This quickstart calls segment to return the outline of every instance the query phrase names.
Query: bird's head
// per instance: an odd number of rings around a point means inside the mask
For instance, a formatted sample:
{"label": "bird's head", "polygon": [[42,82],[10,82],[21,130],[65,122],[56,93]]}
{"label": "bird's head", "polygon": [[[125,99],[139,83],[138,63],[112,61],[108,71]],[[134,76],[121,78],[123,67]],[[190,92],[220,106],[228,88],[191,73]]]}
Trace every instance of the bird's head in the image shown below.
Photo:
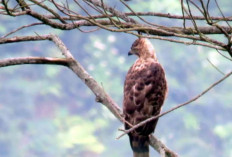
{"label": "bird's head", "polygon": [[128,53],[128,55],[135,55],[139,57],[140,58],[146,59],[147,58],[152,58],[156,59],[156,56],[155,51],[153,46],[149,40],[145,38],[137,38],[139,39],[135,40],[131,47],[131,49]]}

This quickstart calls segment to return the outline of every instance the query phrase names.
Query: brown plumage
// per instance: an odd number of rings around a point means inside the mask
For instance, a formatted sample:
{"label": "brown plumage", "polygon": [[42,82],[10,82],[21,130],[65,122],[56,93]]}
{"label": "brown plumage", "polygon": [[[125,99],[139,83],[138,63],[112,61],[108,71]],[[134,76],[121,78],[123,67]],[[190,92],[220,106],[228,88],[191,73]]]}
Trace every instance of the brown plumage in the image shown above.
{"label": "brown plumage", "polygon": [[[133,54],[139,57],[129,70],[127,74],[124,86],[124,90],[123,111],[125,116],[125,120],[131,124],[134,125],[146,119],[159,114],[165,99],[167,91],[167,85],[164,71],[161,65],[158,63],[153,46],[148,39],[143,38],[139,38],[134,42],[128,55],[132,55]],[[127,135],[129,136],[131,147],[133,151],[134,157],[149,157],[149,140],[148,135],[154,132],[158,119],[156,119],[136,129]],[[124,128],[129,129],[130,127],[127,123]]]}

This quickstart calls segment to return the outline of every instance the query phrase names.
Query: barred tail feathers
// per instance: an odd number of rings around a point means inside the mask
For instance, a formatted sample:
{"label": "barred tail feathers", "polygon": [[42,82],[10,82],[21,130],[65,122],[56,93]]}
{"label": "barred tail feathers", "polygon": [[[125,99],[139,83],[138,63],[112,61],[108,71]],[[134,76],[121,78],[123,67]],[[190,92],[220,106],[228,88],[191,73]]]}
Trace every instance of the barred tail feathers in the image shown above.
{"label": "barred tail feathers", "polygon": [[149,157],[149,138],[148,136],[134,135],[129,134],[130,142],[131,147],[133,151],[133,157]]}

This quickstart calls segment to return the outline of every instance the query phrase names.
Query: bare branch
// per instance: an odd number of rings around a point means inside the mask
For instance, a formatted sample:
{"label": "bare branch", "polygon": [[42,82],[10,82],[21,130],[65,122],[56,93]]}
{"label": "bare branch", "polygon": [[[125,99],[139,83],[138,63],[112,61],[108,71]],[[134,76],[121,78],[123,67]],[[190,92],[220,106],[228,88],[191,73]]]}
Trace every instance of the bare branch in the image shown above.
{"label": "bare branch", "polygon": [[107,6],[107,5],[102,3],[98,0],[84,0],[87,1],[95,5],[96,6],[100,7],[104,6],[105,10],[109,11],[110,12],[114,15],[121,18],[122,19],[126,22],[132,23],[136,24],[134,23],[137,23],[135,20],[129,17],[125,14],[111,7]]}
{"label": "bare branch", "polygon": [[216,49],[219,54],[223,57],[231,61],[232,61],[232,59],[223,54],[217,49]]}
{"label": "bare branch", "polygon": [[[204,14],[204,10],[203,12],[202,9],[197,5],[196,4],[196,3],[191,0],[187,0],[187,2],[190,1],[190,3],[194,5],[203,15],[204,18],[207,18],[205,17],[206,15]],[[192,17],[193,17],[193,16],[192,15]]]}
{"label": "bare branch", "polygon": [[183,21],[183,26],[185,30],[186,26],[186,20],[185,16],[184,12],[185,14],[184,8],[184,4],[183,0],[181,0],[181,8]]}
{"label": "bare branch", "polygon": [[225,49],[216,45],[209,44],[195,41],[196,40],[190,41],[186,41],[178,40],[171,38],[164,37],[158,36],[154,36],[142,35],[131,32],[129,32],[129,33],[134,35],[138,37],[142,37],[146,38],[153,39],[163,40],[171,42],[179,43],[187,45],[198,45],[211,48],[225,51]]}
{"label": "bare branch", "polygon": [[62,54],[68,58],[72,59],[72,62],[69,63],[69,68],[86,84],[92,91],[96,96],[96,100],[101,103],[105,105],[117,118],[123,122],[124,120],[122,116],[120,108],[118,106],[110,97],[98,83],[88,74],[77,60],[75,60],[70,52],[66,47],[64,44],[57,36],[51,35],[51,39],[56,45],[61,50]]}
{"label": "bare branch", "polygon": [[16,0],[21,8],[23,12],[24,11],[26,10],[24,9],[30,9],[30,8],[26,3],[24,0]]}
{"label": "bare branch", "polygon": [[54,28],[56,28],[65,29],[66,25],[64,24],[60,24],[62,23],[55,22],[45,16],[31,10],[27,11],[27,14],[30,15],[35,18],[39,20],[45,24],[46,24]]}
{"label": "bare branch", "polygon": [[0,44],[4,44],[17,42],[32,41],[46,40],[50,40],[49,39],[50,36],[48,35],[45,35],[41,36],[25,36],[19,37],[15,36],[17,37],[7,38],[0,38]]}
{"label": "bare branch", "polygon": [[232,28],[228,22],[228,21],[224,15],[220,7],[219,6],[218,2],[216,1],[218,0],[215,0],[216,5],[220,12],[223,18],[223,19],[231,29],[231,33],[232,32]]}
{"label": "bare branch", "polygon": [[8,4],[6,3],[9,3],[4,0],[2,0],[2,3],[5,8],[6,11],[8,15],[13,16],[13,15],[8,7]]}
{"label": "bare branch", "polygon": [[39,6],[46,10],[52,14],[63,23],[65,24],[67,22],[65,20],[61,18],[59,14],[58,14],[53,10],[45,5],[41,2],[39,2],[35,0],[29,0],[32,2],[38,6]]}
{"label": "bare branch", "polygon": [[[137,13],[129,12],[125,12],[127,13],[123,13],[127,16],[155,16],[165,18],[180,20],[184,19],[186,20],[190,20],[193,19],[189,16],[178,15],[167,13],[148,12],[135,12]],[[213,20],[224,21],[224,20],[228,21],[232,21],[232,16],[226,17],[215,16],[211,16],[212,21]],[[80,18],[78,17],[69,17],[61,16],[62,19],[67,20],[77,20]],[[23,12],[13,12],[12,15],[15,16],[23,15],[27,14],[26,11],[21,11]],[[93,18],[96,19],[102,18],[106,18],[106,15],[92,15]],[[196,20],[205,20],[205,17],[203,16],[194,16],[192,17]],[[43,15],[46,16],[47,18],[54,19],[58,19],[55,16],[51,15]],[[108,16],[113,17],[117,16],[113,14],[110,14]],[[3,9],[1,6],[0,9]],[[3,15],[7,15],[9,14],[5,14]],[[86,2],[85,0],[84,2]],[[54,4],[56,4],[55,2]],[[87,4],[89,4],[88,2]],[[2,12],[1,14],[3,14]]]}
{"label": "bare branch", "polygon": [[137,14],[134,10],[127,5],[123,0],[120,0],[120,2],[124,4],[130,11],[142,21],[152,26],[159,26],[159,25],[151,23],[146,20],[138,15]]}
{"label": "bare branch", "polygon": [[1,37],[0,40],[2,38],[6,38],[6,37],[15,33],[19,31],[20,30],[24,29],[25,28],[31,27],[32,26],[41,25],[44,23],[31,23],[33,24],[25,25],[14,30]]}
{"label": "bare branch", "polygon": [[12,66],[13,65],[30,64],[45,64],[60,65],[67,66],[69,61],[70,60],[60,58],[56,58],[42,57],[19,57],[21,58],[16,58],[4,59],[0,60],[0,67]]}
{"label": "bare branch", "polygon": [[167,145],[165,145],[159,140],[154,136],[151,134],[149,137],[149,141],[151,146],[161,154],[163,154],[164,157],[178,157],[178,155],[174,152],[170,150],[170,149],[165,146]]}
{"label": "bare branch", "polygon": [[209,58],[207,58],[207,60],[212,66],[212,67],[216,69],[216,72],[217,70],[220,74],[225,75],[225,73],[220,70],[216,65],[211,62]]}
{"label": "bare branch", "polygon": [[[119,29],[111,29],[106,26],[112,26],[113,24],[111,21],[107,20],[94,20],[94,21],[88,18],[81,16],[77,16],[80,18],[85,20],[81,21],[77,21],[72,24],[63,24],[55,22],[45,16],[32,11],[28,11],[28,14],[41,21],[45,24],[50,25],[51,27],[60,29],[65,30],[69,30],[74,29],[81,26],[98,26],[104,29],[106,29],[110,31],[117,32],[137,31],[148,32],[152,35],[169,36],[174,36],[176,35],[172,33],[176,31],[179,35],[180,36],[184,36],[180,34],[183,34],[190,35],[197,34],[197,32],[194,28],[190,27],[184,29],[180,27],[161,27],[168,31],[169,29],[169,32],[163,30],[158,28],[157,29],[140,24],[134,25],[130,23],[124,23],[120,22],[115,24],[120,24],[123,29],[117,30]],[[203,34],[220,34],[221,30],[214,26],[210,26],[212,27],[198,27],[198,30]],[[221,26],[225,31],[230,32],[230,28],[229,27]],[[212,39],[209,40],[213,43],[215,43],[225,47],[222,43],[213,41]],[[194,38],[196,37],[191,37],[189,36],[189,38]]]}

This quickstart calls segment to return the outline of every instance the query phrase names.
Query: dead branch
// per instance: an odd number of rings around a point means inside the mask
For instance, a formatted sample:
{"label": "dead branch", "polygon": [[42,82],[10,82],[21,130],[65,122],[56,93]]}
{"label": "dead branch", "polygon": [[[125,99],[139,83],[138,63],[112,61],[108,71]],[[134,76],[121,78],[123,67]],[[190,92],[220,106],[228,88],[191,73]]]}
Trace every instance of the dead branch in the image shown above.
{"label": "dead branch", "polygon": [[[230,35],[232,31],[230,26],[221,25],[217,22],[213,21],[215,19],[219,19],[222,21],[228,21],[231,17],[211,17],[208,10],[209,4],[209,0],[206,7],[202,1],[200,6],[196,5],[192,0],[186,0],[187,6],[187,10],[181,0],[182,12],[187,13],[187,16],[183,15],[178,17],[174,15],[154,13],[150,12],[142,13],[137,13],[128,5],[125,2],[121,1],[132,13],[124,13],[112,7],[105,4],[103,0],[82,0],[87,4],[91,7],[90,8],[86,8],[81,5],[78,1],[74,0],[74,3],[82,9],[88,16],[84,16],[79,13],[75,11],[70,9],[69,4],[61,4],[52,0],[48,1],[55,6],[57,10],[50,8],[44,1],[39,2],[32,0],[29,1],[33,4],[30,3],[31,7],[26,9],[25,8],[21,11],[15,7],[11,7],[4,1],[2,9],[3,10],[2,14],[17,16],[28,15],[38,20],[45,25],[47,25],[57,29],[66,30],[78,29],[83,32],[89,32],[87,31],[82,31],[79,27],[88,26],[93,26],[98,28],[92,30],[104,29],[113,32],[123,32],[131,34],[138,36],[142,34],[134,33],[138,32],[146,34],[148,35],[142,35],[153,39],[165,40],[173,42],[181,43],[189,45],[199,45],[226,51],[232,56],[231,41]],[[152,23],[141,17],[142,16],[156,16],[176,18],[176,19],[181,18],[185,20],[189,19],[193,22],[193,27],[186,27],[184,23],[184,27],[169,26],[165,26]],[[228,42],[226,43],[214,39],[205,35],[209,35],[212,34],[224,34]],[[194,16],[191,12],[191,10],[189,2],[201,12],[203,16],[202,17]],[[199,26],[196,20],[198,19],[202,20],[203,18],[209,26]],[[34,7],[38,7],[47,12],[48,14],[45,15],[35,11]],[[100,15],[91,15],[88,9],[92,9],[98,12]],[[61,16],[56,10],[64,14],[66,16]],[[136,16],[140,20],[135,20],[132,16]],[[27,25],[20,28],[19,27],[17,31],[28,26]],[[174,39],[171,37],[177,37],[180,39]],[[24,1],[20,1],[21,3],[21,8]],[[13,30],[10,34],[14,33]]]}
{"label": "dead branch", "polygon": [[17,36],[10,38],[0,38],[0,44],[14,43],[17,42],[33,41],[46,40],[50,39],[49,38],[49,35],[45,35],[41,36],[20,36],[22,37]]}
{"label": "dead branch", "polygon": [[42,57],[19,57],[21,58],[16,58],[4,59],[0,60],[0,67],[5,67],[14,65],[29,64],[45,64],[60,65],[67,66],[69,61],[70,60],[59,58]]}
{"label": "dead branch", "polygon": [[6,37],[15,33],[25,28],[31,27],[34,26],[41,25],[44,23],[39,23],[41,22],[37,23],[34,23],[27,25],[22,26],[8,33],[0,38],[1,39],[2,38],[6,38]]}

